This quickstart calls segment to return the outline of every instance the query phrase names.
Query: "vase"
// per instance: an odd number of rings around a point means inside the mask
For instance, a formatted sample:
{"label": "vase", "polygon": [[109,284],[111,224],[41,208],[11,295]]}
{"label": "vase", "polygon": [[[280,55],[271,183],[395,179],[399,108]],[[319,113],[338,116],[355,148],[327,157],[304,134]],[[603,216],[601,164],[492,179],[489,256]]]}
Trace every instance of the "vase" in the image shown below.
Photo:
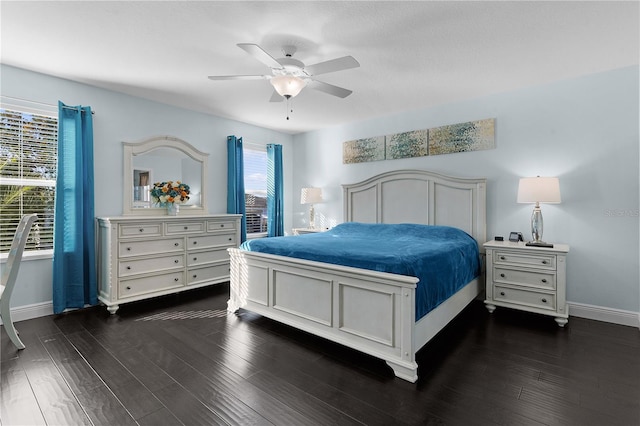
{"label": "vase", "polygon": [[179,212],[179,205],[177,204],[171,203],[167,203],[167,214],[170,216],[177,216],[177,215]]}

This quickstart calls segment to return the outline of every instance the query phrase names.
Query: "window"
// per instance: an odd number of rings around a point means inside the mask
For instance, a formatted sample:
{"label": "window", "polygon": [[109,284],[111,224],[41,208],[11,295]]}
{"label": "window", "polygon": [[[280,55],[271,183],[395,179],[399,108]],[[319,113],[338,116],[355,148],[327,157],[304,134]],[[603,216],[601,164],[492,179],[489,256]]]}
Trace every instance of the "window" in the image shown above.
{"label": "window", "polygon": [[44,250],[53,248],[53,228],[57,149],[57,134],[58,122],[57,117],[10,109],[2,107],[0,113],[0,253],[5,253],[9,251],[15,230],[22,216],[31,213],[37,213],[39,217],[31,232],[31,236],[27,243],[25,250]]}
{"label": "window", "polygon": [[245,144],[243,149],[244,169],[245,199],[246,218],[247,234],[263,233],[267,231],[267,158],[266,147],[252,146]]}

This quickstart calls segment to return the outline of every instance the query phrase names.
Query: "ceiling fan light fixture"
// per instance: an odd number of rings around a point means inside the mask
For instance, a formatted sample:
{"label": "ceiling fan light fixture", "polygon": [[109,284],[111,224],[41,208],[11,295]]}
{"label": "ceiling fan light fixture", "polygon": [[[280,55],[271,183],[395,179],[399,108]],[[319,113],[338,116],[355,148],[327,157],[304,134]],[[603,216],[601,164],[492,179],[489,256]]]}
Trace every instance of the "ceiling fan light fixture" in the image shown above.
{"label": "ceiling fan light fixture", "polygon": [[271,83],[278,94],[288,99],[297,96],[306,85],[306,81],[303,79],[295,76],[285,75],[278,75],[280,76],[275,76],[270,79]]}

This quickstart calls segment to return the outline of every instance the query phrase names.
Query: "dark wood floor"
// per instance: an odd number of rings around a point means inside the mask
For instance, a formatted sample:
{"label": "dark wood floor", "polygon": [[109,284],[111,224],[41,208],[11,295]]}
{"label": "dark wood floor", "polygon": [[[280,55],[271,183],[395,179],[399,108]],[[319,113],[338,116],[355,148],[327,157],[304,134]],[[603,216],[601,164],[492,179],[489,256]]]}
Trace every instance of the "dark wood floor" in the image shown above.
{"label": "dark wood floor", "polygon": [[419,353],[420,379],[415,385],[395,378],[384,362],[248,313],[238,316],[225,314],[228,286],[220,286],[123,306],[115,317],[108,314],[104,306],[16,323],[27,349],[17,352],[3,330],[1,336],[1,425],[37,424],[60,425],[264,425],[442,425],[640,425],[640,330],[572,317],[565,329],[559,329],[553,319],[500,308],[490,316],[480,302],[475,302]]}

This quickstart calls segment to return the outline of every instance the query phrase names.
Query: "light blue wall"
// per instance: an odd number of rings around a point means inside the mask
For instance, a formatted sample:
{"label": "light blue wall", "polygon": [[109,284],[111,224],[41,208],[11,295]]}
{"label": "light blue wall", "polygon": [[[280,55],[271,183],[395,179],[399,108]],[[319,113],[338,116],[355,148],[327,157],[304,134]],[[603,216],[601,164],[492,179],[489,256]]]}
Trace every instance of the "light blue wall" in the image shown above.
{"label": "light blue wall", "polygon": [[[422,169],[464,177],[487,177],[488,235],[507,236],[510,231],[522,231],[528,239],[532,206],[516,203],[518,178],[529,176],[556,176],[560,179],[562,204],[543,206],[545,240],[570,244],[567,297],[570,302],[635,312],[640,311],[639,242],[639,75],[637,66],[556,83],[398,115],[380,118],[294,136],[294,192],[299,193],[301,186],[317,186],[323,188],[326,202],[316,205],[316,220],[328,227],[341,222],[343,213],[341,184],[356,182],[385,171],[401,169]],[[344,165],[342,161],[342,145],[344,141],[418,129],[423,129],[485,118],[496,118],[496,149],[419,158]],[[293,206],[294,226],[304,226],[308,212],[297,201]]]}
{"label": "light blue wall", "polygon": [[[209,161],[208,204],[210,213],[226,213],[226,137],[233,134],[243,138],[246,143],[265,145],[269,143],[283,144],[285,193],[290,194],[292,185],[292,136],[243,123],[174,107],[95,87],[2,65],[0,71],[2,95],[56,106],[59,100],[69,105],[90,105],[94,111],[95,195],[95,211],[97,216],[116,216],[122,214],[123,162],[122,141],[135,141],[157,135],[170,135],[183,139],[202,151],[210,154]],[[12,301],[12,306],[16,307],[52,301],[51,280],[51,259],[27,261],[23,263]],[[291,229],[291,218],[286,218],[285,229]],[[285,202],[290,203],[288,197]]]}

